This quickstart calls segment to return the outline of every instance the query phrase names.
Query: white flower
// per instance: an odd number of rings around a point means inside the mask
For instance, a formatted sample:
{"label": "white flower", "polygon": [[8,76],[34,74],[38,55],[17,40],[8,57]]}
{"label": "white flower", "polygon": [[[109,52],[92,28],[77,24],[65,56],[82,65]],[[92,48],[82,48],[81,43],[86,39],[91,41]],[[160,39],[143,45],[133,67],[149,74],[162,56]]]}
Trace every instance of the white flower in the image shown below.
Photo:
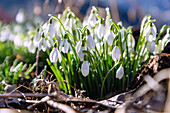
{"label": "white flower", "polygon": [[110,28],[111,22],[110,21],[111,17],[110,12],[108,7],[105,9],[107,14],[105,22],[105,27],[107,32]]}
{"label": "white flower", "polygon": [[[63,39],[60,44],[59,50],[63,52],[63,53],[67,53],[70,47],[70,45],[68,41],[66,40],[68,39]],[[63,48],[63,46],[64,46],[64,47]]]}
{"label": "white flower", "polygon": [[124,31],[125,33],[124,29],[122,29],[118,32],[120,32],[122,41],[123,42],[125,38],[124,37]]}
{"label": "white flower", "polygon": [[45,39],[46,38],[42,38],[39,40],[38,49],[39,51],[43,50],[45,52],[47,48],[47,43]]}
{"label": "white flower", "polygon": [[25,20],[25,15],[23,10],[19,10],[19,12],[17,14],[15,19],[17,23],[21,23],[20,24],[24,22]]}
{"label": "white flower", "polygon": [[110,47],[113,43],[114,37],[115,37],[112,31],[109,30],[104,36],[104,41],[108,41],[107,42]]}
{"label": "white flower", "polygon": [[50,23],[49,27],[49,31],[48,31],[51,39],[52,38],[55,36],[55,29],[52,23],[51,25]]}
{"label": "white flower", "polygon": [[78,54],[81,48],[82,43],[82,39],[79,39],[81,40],[77,43],[76,48],[76,53]]}
{"label": "white flower", "polygon": [[51,63],[55,62],[53,63],[57,62],[58,58],[60,63],[61,63],[62,58],[61,54],[58,50],[58,49],[54,47],[50,54],[50,59]]}
{"label": "white flower", "polygon": [[1,41],[3,42],[8,40],[11,33],[9,29],[8,31],[8,27],[7,29],[1,31],[1,35],[0,40]]}
{"label": "white flower", "polygon": [[153,53],[155,49],[155,42],[149,42],[148,40],[147,47],[148,52],[149,52]]}
{"label": "white flower", "polygon": [[95,48],[95,43],[91,35],[87,35],[86,38],[86,43],[87,47],[91,48],[89,49]]}
{"label": "white flower", "polygon": [[84,55],[85,55],[83,51],[83,50],[87,50],[87,48],[82,46],[81,47],[81,48],[78,54],[80,61],[83,61],[84,59]]}
{"label": "white flower", "polygon": [[91,11],[90,15],[88,19],[88,22],[91,27],[94,27],[97,21],[95,14],[96,12],[94,8],[91,10]]}
{"label": "white flower", "polygon": [[130,47],[134,48],[135,46],[135,40],[132,34],[129,34],[127,38],[128,38],[127,41],[128,47],[129,47],[132,48]]}
{"label": "white flower", "polygon": [[146,40],[151,42],[155,40],[156,40],[156,36],[157,32],[155,25],[152,23],[149,25],[148,25],[145,32]]}
{"label": "white flower", "polygon": [[34,37],[33,42],[35,47],[38,47],[38,45],[40,38],[40,34],[41,33],[37,32]]}
{"label": "white flower", "polygon": [[25,37],[23,45],[24,47],[28,47],[28,45],[30,41],[27,37]]}
{"label": "white flower", "polygon": [[123,65],[121,65],[116,72],[116,78],[121,79],[123,77],[124,73],[124,68],[121,66]]}
{"label": "white flower", "polygon": [[86,50],[87,50],[86,46],[82,46],[82,40],[81,40],[77,43],[76,48],[76,53],[78,54],[80,61],[83,61],[84,60],[84,56],[85,54],[81,51]]}
{"label": "white flower", "polygon": [[83,76],[86,77],[89,73],[89,65],[88,61],[84,61],[81,67],[81,71]]}
{"label": "white flower", "polygon": [[33,43],[34,42],[30,40],[28,43],[27,48],[28,46],[28,51],[31,53],[35,53],[36,49],[36,48]]}
{"label": "white flower", "polygon": [[15,45],[17,46],[21,46],[22,44],[21,36],[17,34],[15,37],[14,42]]}
{"label": "white flower", "polygon": [[105,29],[104,25],[100,23],[98,27],[97,34],[100,40],[101,38],[102,40],[102,38],[105,34]]}
{"label": "white flower", "polygon": [[112,58],[115,62],[116,61],[118,60],[120,55],[120,51],[118,46],[115,46],[112,51]]}

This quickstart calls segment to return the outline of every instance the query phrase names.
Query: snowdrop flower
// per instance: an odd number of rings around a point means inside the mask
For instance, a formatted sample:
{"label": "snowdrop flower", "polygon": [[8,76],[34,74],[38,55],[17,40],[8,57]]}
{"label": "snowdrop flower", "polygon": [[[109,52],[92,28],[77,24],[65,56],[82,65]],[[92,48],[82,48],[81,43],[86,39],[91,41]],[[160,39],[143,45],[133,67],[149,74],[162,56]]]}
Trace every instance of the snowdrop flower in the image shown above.
{"label": "snowdrop flower", "polygon": [[[80,61],[83,61],[84,60],[84,56],[85,54],[81,51],[86,50],[87,50],[87,49],[84,42],[81,40],[77,43],[76,48],[76,53],[78,54]],[[83,43],[84,43],[84,44],[83,45]]]}
{"label": "snowdrop flower", "polygon": [[17,46],[21,46],[22,44],[21,36],[17,34],[15,37],[14,42],[15,45]]}
{"label": "snowdrop flower", "polygon": [[24,47],[28,47],[28,45],[30,41],[27,37],[25,37],[23,45]]}
{"label": "snowdrop flower", "polygon": [[148,52],[153,53],[155,49],[155,42],[149,42],[148,40],[147,46],[147,50]]}
{"label": "snowdrop flower", "polygon": [[39,51],[43,50],[45,52],[47,48],[47,43],[43,35],[39,41],[38,45],[38,49]]}
{"label": "snowdrop flower", "polygon": [[89,25],[92,27],[94,27],[97,21],[95,14],[96,14],[96,10],[94,6],[93,6],[89,17],[88,20]]}
{"label": "snowdrop flower", "polygon": [[87,42],[86,43],[88,48],[89,46],[89,49],[91,49],[95,48],[95,43],[91,35],[87,35],[86,38]]}
{"label": "snowdrop flower", "polygon": [[151,42],[155,40],[156,40],[156,36],[157,32],[155,25],[152,23],[149,25],[148,25],[145,32],[146,40]]}
{"label": "snowdrop flower", "polygon": [[17,23],[21,24],[22,23],[25,21],[25,15],[23,10],[21,9],[20,9],[17,14],[15,19]]}
{"label": "snowdrop flower", "polygon": [[121,65],[116,72],[116,78],[121,79],[123,77],[124,73],[124,68],[121,66],[123,65]]}
{"label": "snowdrop flower", "polygon": [[53,63],[57,62],[58,58],[60,63],[61,63],[62,58],[61,54],[55,46],[50,53],[50,57],[49,55],[51,63]]}
{"label": "snowdrop flower", "polygon": [[89,49],[95,48],[95,42],[93,38],[90,34],[90,32],[87,28],[86,42],[87,47],[89,47]]}
{"label": "snowdrop flower", "polygon": [[105,22],[105,27],[107,32],[110,28],[111,22],[110,21],[111,17],[110,12],[108,7],[104,10],[106,10],[106,14],[107,14]]}
{"label": "snowdrop flower", "polygon": [[[74,14],[73,16],[71,12],[70,11],[67,15],[67,17],[64,23],[65,29],[69,31],[69,32],[73,34],[73,31],[71,31],[76,29],[76,25],[74,23],[74,17],[73,19]],[[65,34],[65,31],[64,32]]]}
{"label": "snowdrop flower", "polygon": [[82,43],[82,39],[79,39],[81,40],[77,43],[76,48],[76,53],[80,53],[79,52],[81,48]]}
{"label": "snowdrop flower", "polygon": [[84,77],[86,77],[89,73],[89,62],[87,61],[83,61],[83,63],[81,67],[81,72]]}
{"label": "snowdrop flower", "polygon": [[70,45],[68,41],[67,40],[67,35],[65,33],[64,39],[61,41],[59,49],[61,51],[64,53],[67,53],[70,47]]}
{"label": "snowdrop flower", "polygon": [[9,28],[6,29],[1,31],[1,35],[0,40],[2,42],[4,42],[8,40],[11,33],[10,34],[10,30],[7,29]]}
{"label": "snowdrop flower", "polygon": [[49,25],[49,32],[50,38],[53,38],[55,35],[55,29],[52,23]]}
{"label": "snowdrop flower", "polygon": [[104,41],[108,41],[107,42],[110,47],[113,43],[113,39],[114,41],[115,36],[112,30],[111,31],[112,27],[112,25],[110,29],[104,36]]}
{"label": "snowdrop flower", "polygon": [[40,33],[38,32],[36,32],[35,37],[34,35],[33,42],[35,47],[38,47],[38,45],[40,38]]}
{"label": "snowdrop flower", "polygon": [[132,34],[128,34],[127,38],[129,38],[127,40],[128,44],[127,42],[128,46],[128,47],[132,48],[130,47],[134,48],[135,46],[135,40]]}
{"label": "snowdrop flower", "polygon": [[103,24],[103,19],[100,19],[100,22],[98,27],[97,34],[100,40],[101,38],[102,40],[102,38],[105,34],[105,28]]}
{"label": "snowdrop flower", "polygon": [[27,48],[28,46],[28,51],[31,53],[35,53],[36,49],[36,47],[34,45],[33,41],[31,39],[28,43]]}
{"label": "snowdrop flower", "polygon": [[115,62],[116,61],[119,59],[120,54],[120,50],[118,46],[115,46],[112,51],[112,58]]}

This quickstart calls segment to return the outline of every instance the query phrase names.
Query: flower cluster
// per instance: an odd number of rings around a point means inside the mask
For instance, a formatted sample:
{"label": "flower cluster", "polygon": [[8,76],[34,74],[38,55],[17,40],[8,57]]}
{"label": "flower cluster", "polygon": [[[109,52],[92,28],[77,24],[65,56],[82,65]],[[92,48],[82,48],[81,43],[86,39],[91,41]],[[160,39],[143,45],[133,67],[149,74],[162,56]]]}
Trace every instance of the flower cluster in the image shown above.
{"label": "flower cluster", "polygon": [[[49,21],[40,27],[39,35],[38,50],[46,51],[48,47],[51,51],[49,56],[51,63],[54,63],[54,67],[61,71],[60,75],[62,76],[57,79],[66,79],[70,83],[77,82],[77,78],[70,80],[70,76],[71,77],[79,76],[78,82],[82,84],[82,88],[88,87],[92,88],[99,83],[102,88],[97,90],[102,94],[107,90],[106,87],[111,87],[115,85],[115,80],[119,81],[123,81],[124,85],[132,79],[141,68],[141,64],[146,58],[150,57],[151,53],[153,54],[157,53],[156,47],[160,46],[160,43],[158,43],[157,30],[154,22],[148,14],[143,21],[141,27],[141,32],[137,43],[132,34],[132,27],[124,28],[121,21],[117,23],[112,20],[110,15],[109,8],[106,8],[106,18],[101,18],[97,8],[93,6],[91,12],[89,16],[85,17],[82,23],[68,7],[63,13],[56,16],[54,15],[49,15],[50,17]],[[97,79],[95,84],[91,82],[93,79]],[[109,83],[105,80],[109,78],[112,78]],[[169,38],[164,38],[165,41]],[[107,83],[109,85],[104,87]],[[86,78],[86,77],[88,78],[88,83]],[[125,88],[126,86],[122,86]],[[83,77],[80,76],[83,75]]]}
{"label": "flower cluster", "polygon": [[[100,14],[97,8],[93,6],[89,15],[87,15],[84,19],[82,23],[69,8],[65,9],[65,10],[62,14],[54,15],[49,14],[50,18],[43,25],[39,25],[38,29],[31,29],[28,24],[29,31],[26,35],[18,34],[24,29],[21,29],[21,25],[25,20],[24,14],[22,10],[17,14],[16,19],[17,24],[13,30],[16,32],[12,33],[10,29],[6,26],[2,28],[1,33],[0,41],[4,42],[8,40],[13,41],[16,46],[23,46],[27,47],[30,53],[35,53],[37,49],[38,51],[47,52],[50,58],[47,58],[47,62],[55,75],[59,83],[61,89],[68,93],[72,92],[71,88],[69,84],[79,89],[85,89],[88,95],[92,98],[98,98],[100,94],[101,97],[121,87],[122,91],[128,86],[129,82],[133,79],[140,70],[143,61],[149,59],[152,54],[156,54],[161,52],[161,51],[169,40],[170,34],[170,30],[168,27],[166,36],[161,40],[160,36],[162,32],[166,30],[167,26],[163,26],[159,34],[157,31],[155,24],[154,25],[155,20],[152,20],[150,15],[146,15],[143,19],[138,40],[133,37],[132,27],[124,28],[122,22],[117,23],[111,19],[109,8],[106,8],[106,18],[101,18]],[[66,80],[68,84],[63,83],[64,80]]]}

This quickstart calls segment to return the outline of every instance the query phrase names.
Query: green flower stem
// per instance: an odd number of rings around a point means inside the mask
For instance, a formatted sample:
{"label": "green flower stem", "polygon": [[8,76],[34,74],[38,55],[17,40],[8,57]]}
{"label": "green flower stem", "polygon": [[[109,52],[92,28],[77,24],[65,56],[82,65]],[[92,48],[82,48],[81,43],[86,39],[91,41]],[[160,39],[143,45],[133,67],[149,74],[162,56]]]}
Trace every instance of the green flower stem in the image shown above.
{"label": "green flower stem", "polygon": [[65,58],[62,54],[62,60],[61,64],[64,71],[65,78],[68,84],[67,85],[68,91],[70,95],[71,93],[71,88],[69,84],[70,84],[69,73],[67,70],[69,70],[65,67],[67,67],[65,60]]}
{"label": "green flower stem", "polygon": [[102,83],[101,92],[100,96],[101,94],[101,99],[103,96],[103,91],[105,83],[106,80],[109,74],[117,65],[121,63],[119,60],[113,67],[109,70],[104,78],[104,79]]}
{"label": "green flower stem", "polygon": [[[55,63],[52,65],[48,58],[46,60],[51,69],[55,75],[59,83],[60,88],[63,89],[67,93],[67,89],[65,83],[62,82],[64,81],[63,77],[61,76],[61,74],[59,70]],[[53,65],[55,65],[53,66]],[[54,67],[55,66],[55,67]]]}
{"label": "green flower stem", "polygon": [[156,43],[157,45],[158,43],[158,41],[162,33],[167,29],[167,25],[163,25],[162,28],[161,28],[159,33],[155,41]]}

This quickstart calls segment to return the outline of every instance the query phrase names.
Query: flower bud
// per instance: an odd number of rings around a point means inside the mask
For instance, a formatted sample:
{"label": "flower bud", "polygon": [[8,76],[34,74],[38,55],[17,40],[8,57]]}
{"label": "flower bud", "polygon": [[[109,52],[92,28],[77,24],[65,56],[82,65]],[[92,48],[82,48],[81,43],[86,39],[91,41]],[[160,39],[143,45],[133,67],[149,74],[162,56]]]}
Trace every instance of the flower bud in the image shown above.
{"label": "flower bud", "polygon": [[112,51],[112,58],[115,62],[116,61],[119,59],[120,54],[120,50],[118,46],[115,46]]}
{"label": "flower bud", "polygon": [[147,47],[148,52],[153,53],[155,49],[155,42],[149,42],[148,40]]}
{"label": "flower bud", "polygon": [[86,77],[89,73],[89,65],[88,61],[84,61],[81,67],[81,71],[83,76]]}
{"label": "flower bud", "polygon": [[116,72],[116,78],[121,79],[123,77],[124,73],[124,68],[121,66],[123,65],[121,65]]}

